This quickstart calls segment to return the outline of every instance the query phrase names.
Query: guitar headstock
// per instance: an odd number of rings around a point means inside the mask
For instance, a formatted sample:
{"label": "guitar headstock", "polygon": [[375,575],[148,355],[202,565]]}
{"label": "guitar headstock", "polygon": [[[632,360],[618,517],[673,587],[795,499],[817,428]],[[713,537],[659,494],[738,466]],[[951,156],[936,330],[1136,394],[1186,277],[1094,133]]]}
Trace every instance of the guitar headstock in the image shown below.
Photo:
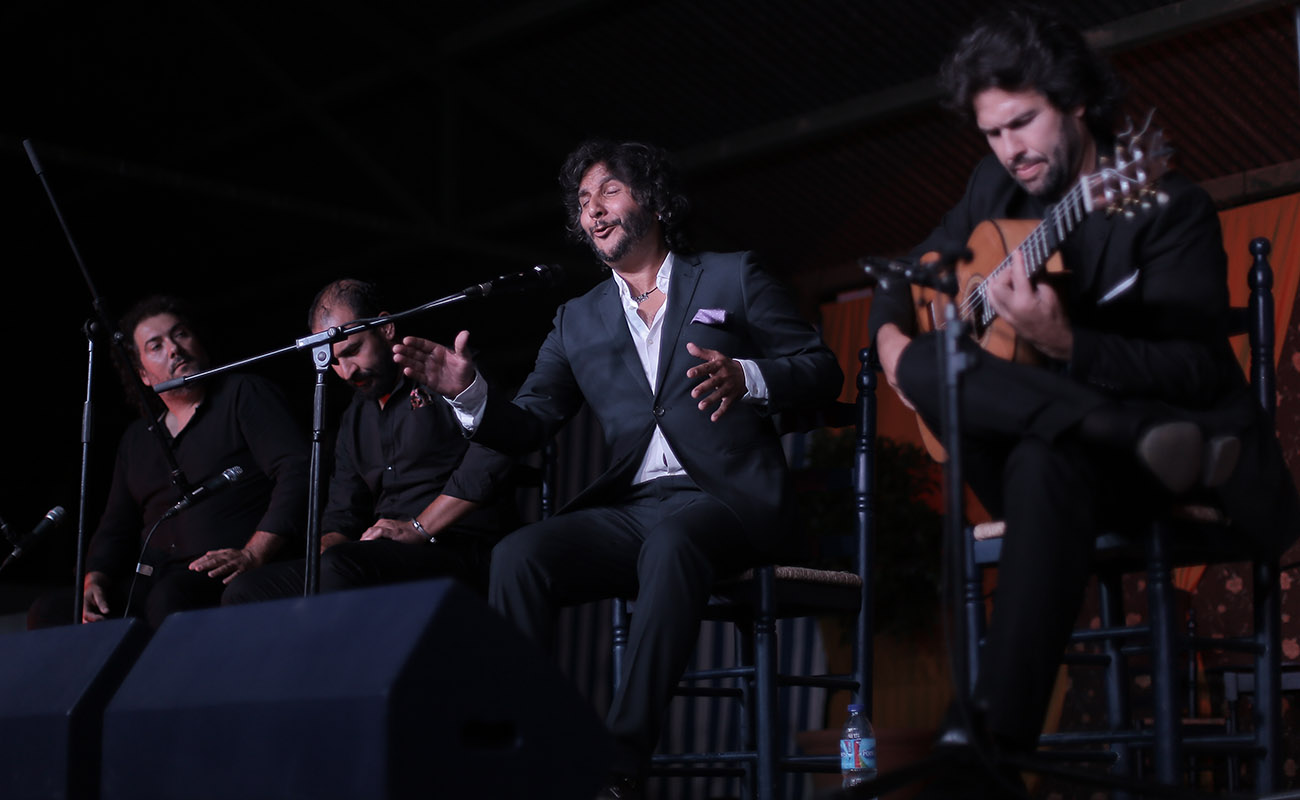
{"label": "guitar headstock", "polygon": [[1173,150],[1166,141],[1162,129],[1152,127],[1153,109],[1147,116],[1142,128],[1136,130],[1131,120],[1126,130],[1118,134],[1113,156],[1100,158],[1100,169],[1088,178],[1094,206],[1104,208],[1107,214],[1121,213],[1131,218],[1167,201],[1167,196],[1156,188],[1157,181],[1168,171]]}

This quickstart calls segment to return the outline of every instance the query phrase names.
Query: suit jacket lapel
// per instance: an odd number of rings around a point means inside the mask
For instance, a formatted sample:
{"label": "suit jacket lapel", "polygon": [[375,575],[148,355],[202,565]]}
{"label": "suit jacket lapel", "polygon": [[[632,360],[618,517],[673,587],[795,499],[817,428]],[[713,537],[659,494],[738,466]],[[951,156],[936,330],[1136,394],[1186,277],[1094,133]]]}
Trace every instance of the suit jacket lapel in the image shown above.
{"label": "suit jacket lapel", "polygon": [[662,394],[666,376],[674,358],[682,353],[685,345],[681,340],[687,321],[687,315],[702,272],[699,255],[685,255],[675,254],[672,275],[670,281],[667,314],[663,323],[656,388],[656,398]]}
{"label": "suit jacket lapel", "polygon": [[648,396],[650,390],[645,377],[645,371],[632,339],[617,287],[613,284],[615,279],[612,275],[607,282],[605,291],[598,305],[611,345],[615,348],[634,379],[634,385],[643,387]]}
{"label": "suit jacket lapel", "polygon": [[1111,236],[1113,220],[1104,213],[1093,212],[1075,233],[1078,246],[1074,250],[1079,259],[1069,268],[1079,274],[1075,277],[1075,284],[1080,297],[1089,297],[1113,287],[1103,287],[1098,285],[1106,271],[1102,261],[1107,251],[1107,240]]}

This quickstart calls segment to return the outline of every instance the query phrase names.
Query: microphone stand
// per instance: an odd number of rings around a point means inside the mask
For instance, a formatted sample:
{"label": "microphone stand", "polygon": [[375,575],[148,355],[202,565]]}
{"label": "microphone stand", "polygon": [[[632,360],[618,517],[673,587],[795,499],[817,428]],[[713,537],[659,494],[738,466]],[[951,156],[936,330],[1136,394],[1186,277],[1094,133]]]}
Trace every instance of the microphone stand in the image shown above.
{"label": "microphone stand", "polygon": [[[964,374],[971,365],[971,356],[962,349],[963,340],[968,337],[969,325],[958,313],[957,262],[972,259],[970,251],[963,248],[951,248],[942,252],[936,261],[920,265],[894,260],[867,258],[860,260],[865,272],[885,289],[894,281],[916,284],[935,290],[948,298],[943,305],[942,339],[937,367],[940,387],[939,408],[942,443],[947,455],[944,465],[944,537],[947,562],[943,572],[946,579],[944,590],[950,605],[945,619],[949,632],[947,639],[957,715],[954,727],[940,732],[939,743],[946,746],[972,748],[985,766],[991,768],[995,765],[981,748],[981,732],[976,730],[970,695],[970,655],[960,643],[965,641],[965,619],[958,604],[963,594],[963,570],[965,547],[964,479],[962,474],[961,411],[960,401]],[[945,754],[933,753],[919,762],[842,792],[840,796],[858,798],[875,797],[931,775],[948,760]]]}
{"label": "microphone stand", "polygon": [[304,596],[316,595],[319,590],[320,539],[322,486],[324,477],[322,458],[326,412],[326,376],[333,361],[332,345],[353,335],[443,306],[459,302],[472,297],[486,296],[492,292],[491,282],[472,286],[465,290],[395,314],[355,320],[296,340],[294,344],[158,384],[153,390],[159,393],[289,353],[309,350],[315,373],[313,397],[306,553]]}
{"label": "microphone stand", "polygon": [[[76,563],[74,578],[74,624],[80,624],[84,587],[85,526],[93,398],[92,391],[95,357],[95,338],[97,326],[110,334],[110,339],[126,365],[133,362],[125,344],[125,336],[119,331],[92,279],[30,140],[25,138],[23,144],[32,166],[44,189],[53,211],[61,227],[92,298],[92,305],[100,322],[90,320],[83,327],[89,342],[86,397],[83,412],[82,435],[82,457]],[[168,468],[172,483],[185,496],[193,488],[179,466],[171,446],[171,436],[160,422],[166,409],[154,392],[146,390],[143,380],[134,369],[126,369],[134,379],[128,389],[141,402],[146,426],[159,445]]]}
{"label": "microphone stand", "polygon": [[83,328],[88,345],[87,377],[82,419],[81,444],[82,449],[74,579],[73,625],[82,622],[82,608],[84,600],[84,585],[86,546],[86,525],[89,476],[90,447],[92,439],[93,397],[93,377],[95,370],[97,323],[88,319]]}
{"label": "microphone stand", "polygon": [[[993,775],[999,766],[1060,777],[1073,782],[1153,797],[1187,800],[1216,796],[1192,790],[1073,770],[1031,756],[1017,756],[994,752],[978,725],[973,710],[970,677],[972,659],[977,658],[978,646],[966,650],[966,630],[971,621],[957,604],[964,595],[962,578],[967,544],[964,526],[964,482],[961,465],[961,424],[960,401],[964,373],[973,365],[970,352],[963,352],[962,343],[969,335],[970,324],[958,315],[956,262],[973,258],[969,250],[944,250],[938,261],[917,266],[903,262],[864,257],[859,264],[883,287],[896,280],[932,288],[949,298],[943,307],[942,344],[939,357],[941,441],[948,457],[944,465],[944,534],[947,553],[945,591],[953,606],[945,618],[956,716],[940,734],[938,743],[950,752],[933,752],[920,760],[833,795],[837,798],[875,798],[936,774],[965,750],[971,752],[981,767]],[[1300,799],[1300,793],[1290,793],[1276,800]]]}

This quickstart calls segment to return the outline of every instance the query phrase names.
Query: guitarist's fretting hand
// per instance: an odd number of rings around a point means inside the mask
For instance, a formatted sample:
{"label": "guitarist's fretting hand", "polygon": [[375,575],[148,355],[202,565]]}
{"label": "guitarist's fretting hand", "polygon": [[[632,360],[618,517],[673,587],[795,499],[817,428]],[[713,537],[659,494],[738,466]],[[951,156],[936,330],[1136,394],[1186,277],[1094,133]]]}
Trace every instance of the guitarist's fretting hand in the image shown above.
{"label": "guitarist's fretting hand", "polygon": [[1072,354],[1073,336],[1071,325],[1057,293],[1048,283],[1031,281],[1025,273],[1022,253],[1018,250],[1012,253],[1013,264],[988,280],[987,296],[994,311],[1013,327],[1019,336],[1047,356],[1061,360],[1068,360]]}
{"label": "guitarist's fretting hand", "polygon": [[877,332],[875,342],[877,357],[887,381],[900,399],[905,404],[909,410],[915,411],[914,407],[899,387],[896,381],[896,373],[897,365],[903,351],[912,339],[905,334],[893,323],[884,324]]}

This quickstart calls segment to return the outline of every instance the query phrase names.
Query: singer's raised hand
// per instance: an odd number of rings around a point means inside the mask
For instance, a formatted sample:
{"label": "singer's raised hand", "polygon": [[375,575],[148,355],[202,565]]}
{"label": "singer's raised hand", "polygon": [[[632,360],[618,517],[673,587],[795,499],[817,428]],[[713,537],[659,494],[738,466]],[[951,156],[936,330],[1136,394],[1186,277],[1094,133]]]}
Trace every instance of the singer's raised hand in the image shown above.
{"label": "singer's raised hand", "polygon": [[710,420],[715,422],[725,414],[733,404],[744,396],[747,388],[743,369],[739,363],[718,351],[700,347],[693,343],[687,343],[687,351],[704,362],[687,370],[687,378],[704,378],[690,391],[693,398],[704,396],[697,406],[701,411],[705,411],[716,402],[717,407],[710,416]]}
{"label": "singer's raised hand", "polygon": [[445,397],[454,398],[470,386],[475,377],[476,371],[474,363],[468,352],[469,331],[461,331],[456,337],[453,350],[428,340],[416,337],[405,337],[400,344],[393,345],[394,360],[406,376],[411,377],[432,391]]}

